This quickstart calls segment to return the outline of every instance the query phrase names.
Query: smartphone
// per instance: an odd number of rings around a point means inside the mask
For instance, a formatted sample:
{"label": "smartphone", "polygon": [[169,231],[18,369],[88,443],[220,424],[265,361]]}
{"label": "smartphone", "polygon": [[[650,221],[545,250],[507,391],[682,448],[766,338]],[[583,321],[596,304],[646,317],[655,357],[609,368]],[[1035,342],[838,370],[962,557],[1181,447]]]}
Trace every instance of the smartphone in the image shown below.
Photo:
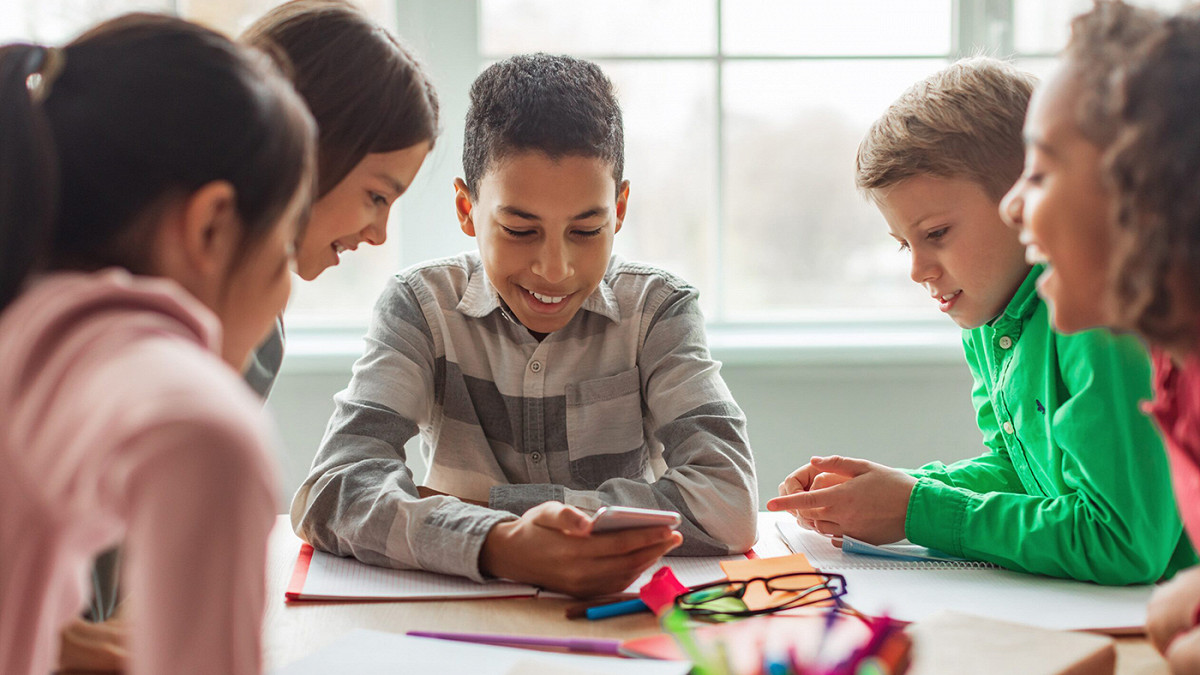
{"label": "smartphone", "polygon": [[681,517],[677,512],[640,508],[616,506],[606,506],[598,510],[593,518],[591,532],[598,533],[637,528],[654,527],[668,527],[672,529],[678,528],[681,523]]}

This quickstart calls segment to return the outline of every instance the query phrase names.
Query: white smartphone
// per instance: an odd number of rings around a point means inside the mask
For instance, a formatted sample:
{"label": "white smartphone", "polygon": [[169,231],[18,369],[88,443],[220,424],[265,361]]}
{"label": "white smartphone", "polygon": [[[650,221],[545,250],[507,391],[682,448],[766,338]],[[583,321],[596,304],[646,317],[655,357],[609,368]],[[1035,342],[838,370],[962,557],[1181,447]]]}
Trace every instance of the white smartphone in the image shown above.
{"label": "white smartphone", "polygon": [[598,510],[593,518],[591,532],[598,533],[637,528],[654,527],[668,527],[672,529],[678,528],[681,523],[681,517],[677,512],[640,508],[616,506],[606,506]]}

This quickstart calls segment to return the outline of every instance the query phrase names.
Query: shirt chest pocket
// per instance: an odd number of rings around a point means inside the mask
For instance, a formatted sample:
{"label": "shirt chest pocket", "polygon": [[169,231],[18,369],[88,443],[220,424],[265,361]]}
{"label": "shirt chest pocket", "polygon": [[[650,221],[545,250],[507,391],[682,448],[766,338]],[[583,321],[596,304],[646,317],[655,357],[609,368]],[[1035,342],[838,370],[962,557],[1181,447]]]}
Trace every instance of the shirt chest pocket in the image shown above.
{"label": "shirt chest pocket", "polygon": [[593,489],[610,478],[643,478],[647,459],[644,440],[641,390],[639,369],[635,368],[617,375],[565,385],[568,452],[571,473],[581,489]]}

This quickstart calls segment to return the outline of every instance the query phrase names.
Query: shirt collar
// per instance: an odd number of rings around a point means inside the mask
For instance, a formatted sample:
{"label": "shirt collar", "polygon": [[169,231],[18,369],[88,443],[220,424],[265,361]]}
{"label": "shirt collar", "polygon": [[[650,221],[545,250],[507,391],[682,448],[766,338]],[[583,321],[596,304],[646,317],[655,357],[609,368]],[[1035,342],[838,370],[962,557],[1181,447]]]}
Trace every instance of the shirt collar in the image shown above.
{"label": "shirt collar", "polygon": [[[519,323],[515,315],[505,305],[481,265],[477,265],[473,270],[467,287],[456,309],[464,315],[475,318],[482,318],[499,309],[509,320]],[[602,315],[617,324],[620,320],[620,309],[615,292],[608,283],[606,276],[585,300],[579,309]],[[616,261],[615,256],[609,266],[610,272]]]}
{"label": "shirt collar", "polygon": [[1007,319],[1022,321],[1030,317],[1038,307],[1040,299],[1037,293],[1036,282],[1045,269],[1043,264],[1034,265],[1007,305],[1001,316],[996,320],[997,324],[1000,320]]}

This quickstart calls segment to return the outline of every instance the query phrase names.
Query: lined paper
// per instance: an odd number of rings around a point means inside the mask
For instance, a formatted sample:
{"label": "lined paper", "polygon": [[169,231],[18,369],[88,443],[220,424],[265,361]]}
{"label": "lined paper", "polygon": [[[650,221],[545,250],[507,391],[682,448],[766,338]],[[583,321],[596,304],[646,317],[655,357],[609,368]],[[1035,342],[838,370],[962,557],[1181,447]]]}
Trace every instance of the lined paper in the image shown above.
{"label": "lined paper", "polygon": [[538,593],[534,586],[499,580],[481,584],[467,578],[413,570],[399,570],[368,565],[351,558],[344,558],[314,550],[303,587],[297,598],[302,600],[365,599],[437,599],[532,596]]}
{"label": "lined paper", "polygon": [[1103,586],[1093,583],[1029,574],[998,568],[994,569],[929,567],[927,563],[898,561],[896,567],[865,569],[859,556],[844,553],[821,534],[801,528],[792,521],[779,521],[778,526],[790,548],[807,556],[818,570],[841,573],[846,577],[846,601],[857,610],[872,615],[885,615],[904,621],[920,621],[945,610],[1016,623],[1060,630],[1090,630],[1114,633],[1142,632],[1146,617],[1145,609],[1155,586]]}

